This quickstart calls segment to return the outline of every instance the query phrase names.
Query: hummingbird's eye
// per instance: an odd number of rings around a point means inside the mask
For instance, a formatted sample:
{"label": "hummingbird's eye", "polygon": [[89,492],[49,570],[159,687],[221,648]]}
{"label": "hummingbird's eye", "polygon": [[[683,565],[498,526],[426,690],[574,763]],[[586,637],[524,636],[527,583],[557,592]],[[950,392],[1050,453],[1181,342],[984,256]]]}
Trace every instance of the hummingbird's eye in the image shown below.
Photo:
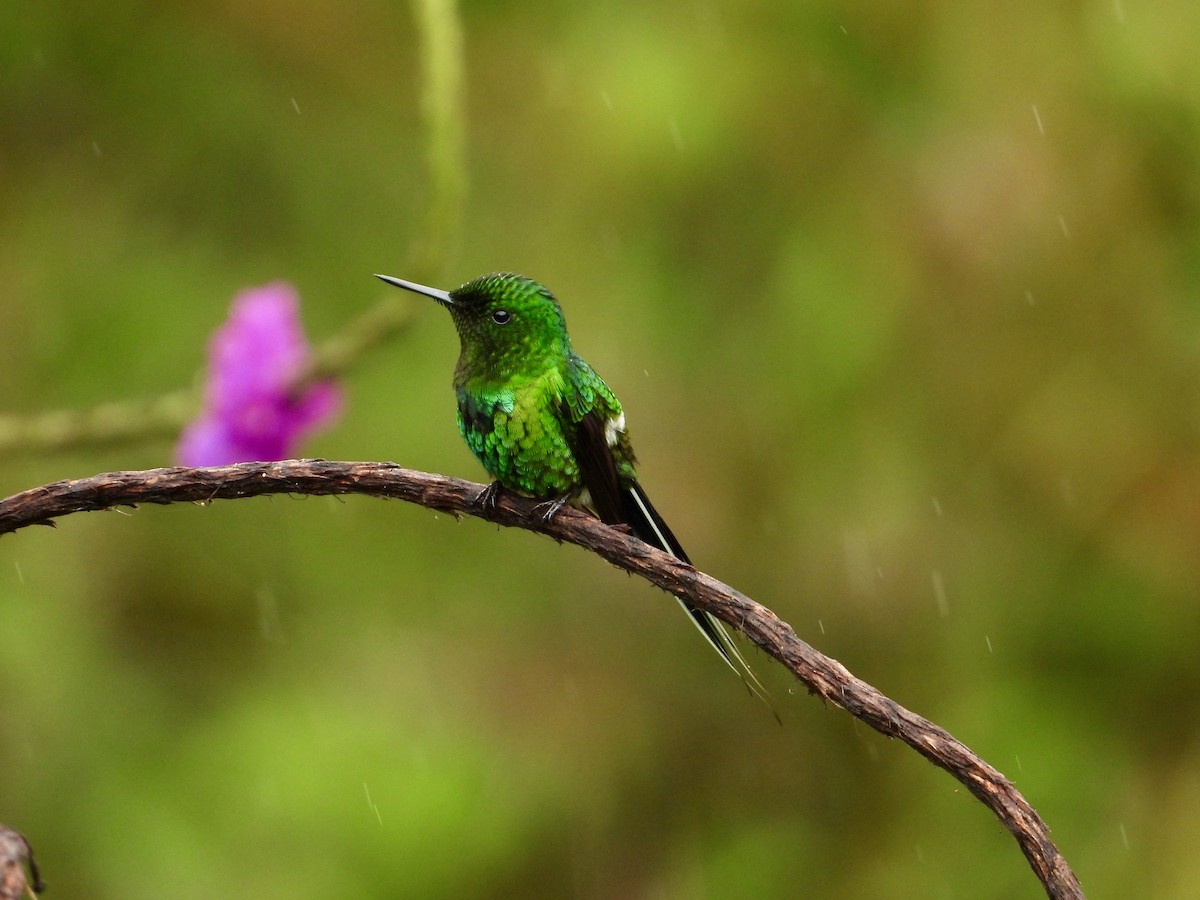
{"label": "hummingbird's eye", "polygon": [[512,316],[510,312],[504,309],[497,309],[492,312],[491,318],[493,322],[499,325],[507,324],[511,320]]}

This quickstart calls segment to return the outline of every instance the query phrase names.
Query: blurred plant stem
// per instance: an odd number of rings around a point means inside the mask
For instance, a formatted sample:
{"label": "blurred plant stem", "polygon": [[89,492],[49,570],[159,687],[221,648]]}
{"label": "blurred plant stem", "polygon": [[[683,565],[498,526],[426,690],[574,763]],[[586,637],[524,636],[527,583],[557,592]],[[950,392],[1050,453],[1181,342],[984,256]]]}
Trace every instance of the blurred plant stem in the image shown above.
{"label": "blurred plant stem", "polygon": [[[455,0],[412,0],[421,48],[421,107],[425,136],[425,165],[429,196],[424,220],[405,267],[406,277],[435,278],[440,272],[459,236],[466,188],[462,32]],[[200,403],[195,389],[185,389],[146,399],[110,402],[85,410],[61,410],[36,414],[0,416],[0,455],[22,452],[59,452],[77,447],[175,437],[196,414]],[[349,322],[340,332],[316,346],[310,363],[296,379],[294,390],[298,395],[315,381],[340,377],[362,356],[403,329],[411,319],[413,303],[389,291],[383,300]]]}
{"label": "blurred plant stem", "polygon": [[0,454],[19,452],[58,452],[77,447],[175,436],[196,413],[199,404],[195,390],[185,389],[150,398],[105,403],[85,410],[61,410],[25,415],[0,416]]}
{"label": "blurred plant stem", "polygon": [[[455,0],[412,0],[421,49],[421,116],[425,129],[425,178],[428,191],[425,219],[404,267],[404,277],[436,282],[460,234],[463,200],[467,192],[466,142],[466,105],[463,101],[462,27]],[[407,325],[413,310],[412,300],[392,292],[315,350],[310,368],[296,381],[296,393],[320,379],[338,377],[357,359]]]}
{"label": "blurred plant stem", "polygon": [[414,246],[410,266],[415,278],[439,277],[452,247],[458,240],[466,190],[463,37],[455,0],[412,0],[421,42],[421,110],[425,133],[425,160],[429,197],[423,228]]}
{"label": "blurred plant stem", "polygon": [[[420,102],[425,136],[425,166],[429,197],[423,224],[404,265],[405,277],[436,281],[459,237],[466,189],[465,144],[465,107],[463,89],[463,42],[461,24],[455,0],[412,0],[420,42],[421,74]],[[403,328],[409,321],[414,306],[409,298],[389,292],[381,301],[317,348],[309,369],[297,380],[296,391],[300,392],[314,381],[338,376],[362,355]]]}

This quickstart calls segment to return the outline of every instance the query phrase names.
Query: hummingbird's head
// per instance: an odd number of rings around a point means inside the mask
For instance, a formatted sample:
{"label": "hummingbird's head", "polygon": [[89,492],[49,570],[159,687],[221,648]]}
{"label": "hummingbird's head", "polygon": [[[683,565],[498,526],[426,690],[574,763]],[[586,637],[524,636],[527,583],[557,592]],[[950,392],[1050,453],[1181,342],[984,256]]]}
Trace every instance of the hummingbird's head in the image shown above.
{"label": "hummingbird's head", "polygon": [[386,276],[378,276],[387,283],[431,297],[450,311],[460,338],[462,353],[459,364],[472,374],[492,378],[506,378],[523,371],[536,371],[551,362],[566,359],[570,352],[570,344],[562,311],[554,295],[540,283],[516,274],[497,273],[478,277],[448,292]]}

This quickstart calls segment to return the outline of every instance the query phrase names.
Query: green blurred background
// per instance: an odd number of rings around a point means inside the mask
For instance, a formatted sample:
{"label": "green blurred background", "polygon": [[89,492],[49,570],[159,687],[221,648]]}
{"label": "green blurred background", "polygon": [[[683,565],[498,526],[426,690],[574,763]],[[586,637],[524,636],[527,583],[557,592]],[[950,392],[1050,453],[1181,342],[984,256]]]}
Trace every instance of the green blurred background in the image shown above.
{"label": "green blurred background", "polygon": [[[806,638],[898,701],[944,726],[1011,777],[1044,817],[1092,898],[1200,896],[1200,114],[1200,5],[1190,2],[766,2],[466,3],[463,8],[468,194],[461,229],[417,255],[435,193],[426,174],[418,19],[405,2],[40,3],[0,8],[0,413],[25,413],[154,395],[196,383],[206,341],[239,289],[282,278],[298,285],[310,334],[322,340],[386,297],[376,270],[452,286],[484,271],[515,269],[544,281],[562,298],[576,345],[623,398],[648,489],[699,566],[773,608]],[[950,777],[812,697],[754,653],[784,718],[781,728],[704,646],[667,596],[570,546],[394,502],[284,497],[84,515],[0,538],[0,818],[32,839],[55,897],[1041,897],[1041,889],[1008,833]],[[458,344],[446,315],[416,299],[414,323],[348,371],[346,415],[303,451],[482,478],[456,432],[449,382]],[[67,477],[171,464],[170,440],[4,457],[0,494]]]}

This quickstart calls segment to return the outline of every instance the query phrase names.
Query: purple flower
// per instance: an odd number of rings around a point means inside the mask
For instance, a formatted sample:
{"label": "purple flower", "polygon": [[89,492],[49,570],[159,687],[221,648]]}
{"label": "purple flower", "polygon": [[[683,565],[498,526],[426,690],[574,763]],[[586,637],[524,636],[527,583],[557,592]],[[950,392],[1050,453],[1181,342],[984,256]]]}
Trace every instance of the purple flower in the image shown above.
{"label": "purple flower", "polygon": [[341,393],[331,382],[315,383],[296,395],[292,384],[309,362],[311,353],[298,317],[298,297],[293,287],[281,281],[240,293],[233,301],[230,316],[208,343],[209,361],[203,411],[182,433],[176,455],[182,464],[192,466],[222,465],[248,461],[271,461],[290,458],[306,434],[332,422],[340,411]]}

